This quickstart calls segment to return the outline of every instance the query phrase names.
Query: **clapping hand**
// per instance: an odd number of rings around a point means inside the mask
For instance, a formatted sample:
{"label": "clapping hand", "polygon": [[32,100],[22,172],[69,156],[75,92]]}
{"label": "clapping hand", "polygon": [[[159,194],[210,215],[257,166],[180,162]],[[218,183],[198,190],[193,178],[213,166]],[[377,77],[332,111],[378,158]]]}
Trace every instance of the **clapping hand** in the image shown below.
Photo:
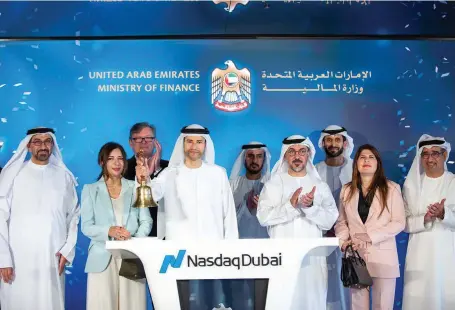
{"label": "clapping hand", "polygon": [[303,188],[301,187],[297,189],[292,196],[290,200],[291,205],[295,208],[296,208],[299,200],[299,196],[302,191]]}
{"label": "clapping hand", "polygon": [[428,206],[428,210],[424,217],[424,224],[431,222],[433,222],[435,219],[435,217],[433,217],[429,210],[431,206],[432,205]]}
{"label": "clapping hand", "polygon": [[155,152],[150,160],[149,171],[149,175],[154,173],[160,166],[160,164],[162,148],[158,140],[156,139],[154,140],[155,146]]}
{"label": "clapping hand", "polygon": [[435,218],[444,219],[445,212],[444,211],[444,204],[446,199],[442,199],[441,202],[433,204],[428,207],[428,211],[427,213],[430,217],[434,219]]}
{"label": "clapping hand", "polygon": [[306,194],[299,198],[299,203],[303,205],[303,207],[311,207],[313,203],[314,196],[316,188],[315,185],[310,192]]}

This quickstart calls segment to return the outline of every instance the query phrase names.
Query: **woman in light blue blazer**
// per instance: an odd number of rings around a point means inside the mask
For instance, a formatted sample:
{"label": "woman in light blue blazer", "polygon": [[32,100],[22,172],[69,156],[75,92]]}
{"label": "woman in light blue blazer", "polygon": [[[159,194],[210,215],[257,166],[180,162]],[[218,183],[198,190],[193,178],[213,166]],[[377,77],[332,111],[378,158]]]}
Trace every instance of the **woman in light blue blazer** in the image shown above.
{"label": "woman in light blue blazer", "polygon": [[87,310],[146,310],[146,280],[131,280],[118,276],[121,264],[121,259],[112,257],[105,247],[106,240],[127,240],[133,237],[147,237],[152,228],[153,223],[148,209],[144,208],[138,209],[132,207],[136,198],[136,186],[134,181],[130,181],[122,177],[127,167],[127,160],[125,150],[120,144],[109,142],[101,147],[98,157],[98,162],[102,170],[97,182],[85,185],[82,191],[81,214],[81,229],[83,234],[91,239],[88,251],[88,256],[85,270],[88,274],[87,281]]}

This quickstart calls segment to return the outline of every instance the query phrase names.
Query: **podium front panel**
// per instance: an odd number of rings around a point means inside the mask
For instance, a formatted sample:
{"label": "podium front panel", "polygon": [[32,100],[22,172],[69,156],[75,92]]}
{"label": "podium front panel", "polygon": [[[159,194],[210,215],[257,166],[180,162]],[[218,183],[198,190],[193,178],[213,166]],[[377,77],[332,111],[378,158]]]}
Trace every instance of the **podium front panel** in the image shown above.
{"label": "podium front panel", "polygon": [[[199,240],[181,241],[159,240],[155,238],[137,238],[126,241],[108,241],[106,246],[114,255],[122,257],[133,253],[143,261],[154,306],[158,310],[202,310],[203,308],[191,308],[196,304],[204,302],[204,306],[209,310],[222,308],[229,309],[225,303],[233,303],[231,295],[232,289],[241,291],[245,288],[245,294],[254,289],[254,308],[244,310],[265,310],[290,309],[297,279],[303,260],[307,261],[313,257],[318,260],[326,258],[338,245],[338,238],[275,239],[247,239],[203,241]],[[232,307],[231,310],[243,310]],[[201,298],[195,299],[199,296],[209,296]]]}

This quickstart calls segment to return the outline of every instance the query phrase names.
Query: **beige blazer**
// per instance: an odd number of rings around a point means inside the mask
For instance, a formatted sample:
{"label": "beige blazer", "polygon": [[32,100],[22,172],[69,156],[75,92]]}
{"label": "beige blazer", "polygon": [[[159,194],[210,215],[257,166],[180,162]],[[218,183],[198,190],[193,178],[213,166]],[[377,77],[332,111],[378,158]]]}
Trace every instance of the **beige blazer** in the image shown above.
{"label": "beige blazer", "polygon": [[335,226],[335,234],[340,240],[340,247],[345,241],[350,240],[356,242],[355,234],[360,233],[367,233],[372,242],[372,244],[366,248],[358,250],[360,255],[366,260],[368,271],[372,277],[386,278],[396,278],[400,277],[399,264],[395,236],[404,230],[406,221],[404,205],[399,185],[391,181],[388,181],[389,190],[387,200],[387,207],[381,214],[381,206],[378,193],[377,191],[370,207],[368,218],[364,224],[361,219],[358,212],[358,206],[359,194],[357,190],[350,201],[346,203],[343,198],[347,196],[349,191],[344,185],[340,195],[339,217]]}

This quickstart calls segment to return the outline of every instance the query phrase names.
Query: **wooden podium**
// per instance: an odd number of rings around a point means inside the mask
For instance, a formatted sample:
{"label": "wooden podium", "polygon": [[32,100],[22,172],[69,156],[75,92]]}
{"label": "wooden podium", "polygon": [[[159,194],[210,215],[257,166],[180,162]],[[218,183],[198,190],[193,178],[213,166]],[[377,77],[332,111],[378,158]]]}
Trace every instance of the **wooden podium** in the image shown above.
{"label": "wooden podium", "polygon": [[338,238],[269,239],[247,239],[203,241],[199,240],[189,241],[177,241],[161,240],[152,237],[136,238],[126,241],[108,241],[105,246],[114,256],[125,258],[140,258],[145,268],[148,283],[155,309],[160,310],[181,310],[177,285],[177,280],[202,279],[269,279],[266,300],[265,310],[290,309],[293,294],[298,273],[303,260],[309,256],[328,257],[339,245]]}

